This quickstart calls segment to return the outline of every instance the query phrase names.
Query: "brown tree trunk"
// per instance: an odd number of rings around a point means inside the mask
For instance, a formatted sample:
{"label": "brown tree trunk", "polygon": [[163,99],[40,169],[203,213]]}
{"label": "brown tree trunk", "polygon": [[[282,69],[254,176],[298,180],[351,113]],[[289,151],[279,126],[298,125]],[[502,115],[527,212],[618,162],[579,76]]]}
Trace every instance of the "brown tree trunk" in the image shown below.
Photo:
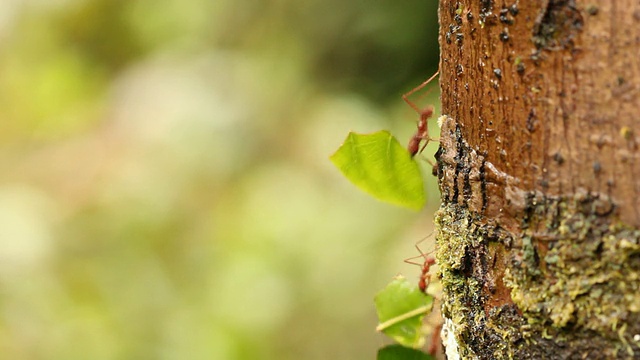
{"label": "brown tree trunk", "polygon": [[439,9],[441,57],[442,129],[437,168],[443,203],[436,217],[445,322],[445,344],[449,358],[575,359],[640,358],[640,154],[638,147],[640,126],[640,3],[629,0],[559,0],[461,1],[441,0]]}

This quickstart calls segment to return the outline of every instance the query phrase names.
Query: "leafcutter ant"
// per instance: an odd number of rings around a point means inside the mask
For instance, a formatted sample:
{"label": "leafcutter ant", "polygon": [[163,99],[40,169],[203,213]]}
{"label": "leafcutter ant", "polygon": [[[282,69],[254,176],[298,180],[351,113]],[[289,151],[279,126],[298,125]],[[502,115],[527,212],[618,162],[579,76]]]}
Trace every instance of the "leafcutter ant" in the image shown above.
{"label": "leafcutter ant", "polygon": [[[418,286],[421,291],[426,294],[427,288],[431,280],[431,276],[430,271],[431,266],[435,265],[436,261],[434,257],[429,255],[421,250],[418,244],[423,241],[428,237],[415,244],[416,249],[420,252],[420,255],[410,258],[404,260],[405,263],[416,265],[421,267],[421,274]],[[421,258],[425,260],[421,263],[412,260],[417,258]]]}
{"label": "leafcutter ant", "polygon": [[[430,105],[422,109],[409,100],[409,96],[425,87],[428,84],[439,74],[438,70],[434,75],[424,82],[402,96],[403,100],[419,114],[420,118],[417,124],[417,131],[411,138],[407,146],[407,149],[412,157],[422,152],[431,140],[437,140],[429,136],[428,129],[428,121],[434,113],[434,107]],[[420,146],[423,141],[425,141],[424,145]]]}
{"label": "leafcutter ant", "polygon": [[[415,244],[415,248],[417,249],[420,255],[411,258],[405,259],[405,263],[416,265],[421,267],[421,274],[418,286],[421,292],[427,294],[426,290],[430,283],[431,279],[430,269],[436,262],[435,257],[428,255],[431,253],[425,253],[420,249],[419,244],[429,238],[431,234]],[[442,326],[442,320],[438,314],[436,318],[431,317],[431,321],[435,321],[435,324],[431,322],[430,327],[431,331],[431,338],[428,353],[433,356],[436,356],[438,349],[442,347],[442,342],[440,337],[440,333]],[[412,261],[418,258],[423,258],[423,262]]]}
{"label": "leafcutter ant", "polygon": [[405,260],[406,263],[417,265],[422,267],[420,279],[418,285],[419,289],[424,293],[426,293],[426,290],[431,280],[430,267],[435,265],[436,261],[434,257],[427,255],[423,253],[420,257],[424,257],[424,262],[421,264],[417,262],[414,262],[409,259]]}

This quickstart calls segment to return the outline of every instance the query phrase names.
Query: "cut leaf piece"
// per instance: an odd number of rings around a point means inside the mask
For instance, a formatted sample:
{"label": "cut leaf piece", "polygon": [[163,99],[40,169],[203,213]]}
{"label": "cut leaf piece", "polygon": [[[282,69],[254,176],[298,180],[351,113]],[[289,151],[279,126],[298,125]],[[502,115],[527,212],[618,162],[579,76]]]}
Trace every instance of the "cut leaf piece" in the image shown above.
{"label": "cut leaf piece", "polygon": [[330,158],[336,167],[354,184],[377,199],[397,205],[403,206],[418,210],[422,208],[426,200],[422,175],[416,161],[412,158],[407,150],[387,131],[380,131],[370,134],[358,134],[350,132],[342,145]]}
{"label": "cut leaf piece", "polygon": [[410,283],[402,276],[397,276],[390,284],[377,294],[374,300],[380,323],[375,330],[381,331],[403,346],[414,348],[422,348],[426,342],[423,324],[424,316],[432,310],[433,304],[433,297],[424,293],[415,285]]}
{"label": "cut leaf piece", "polygon": [[400,345],[390,345],[378,350],[377,356],[377,360],[434,360],[434,357],[423,352],[415,349],[411,349]]}

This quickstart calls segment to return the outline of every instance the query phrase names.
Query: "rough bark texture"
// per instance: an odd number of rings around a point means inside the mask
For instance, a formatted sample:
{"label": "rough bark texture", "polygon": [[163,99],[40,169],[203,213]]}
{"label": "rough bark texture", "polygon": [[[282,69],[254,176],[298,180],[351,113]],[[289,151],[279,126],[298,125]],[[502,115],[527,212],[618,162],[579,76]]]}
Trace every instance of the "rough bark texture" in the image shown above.
{"label": "rough bark texture", "polygon": [[640,132],[640,3],[628,0],[464,1],[441,0],[439,9],[441,54],[442,128],[437,170],[442,193],[442,206],[437,215],[439,253],[438,258],[444,290],[443,305],[447,349],[450,359],[457,354],[463,358],[570,359],[640,358],[640,153],[637,148]]}

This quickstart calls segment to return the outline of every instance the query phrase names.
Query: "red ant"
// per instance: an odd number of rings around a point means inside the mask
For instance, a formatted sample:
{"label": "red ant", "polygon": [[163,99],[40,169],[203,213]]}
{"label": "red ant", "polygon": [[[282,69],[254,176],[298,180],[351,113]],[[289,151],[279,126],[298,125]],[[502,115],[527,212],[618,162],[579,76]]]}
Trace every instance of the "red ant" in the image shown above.
{"label": "red ant", "polygon": [[[418,285],[420,291],[427,295],[426,291],[431,279],[430,269],[436,262],[435,258],[422,251],[418,245],[423,241],[430,237],[432,235],[429,235],[414,245],[420,254],[421,255],[404,260],[406,263],[421,266],[421,276]],[[437,355],[438,349],[442,347],[442,343],[440,337],[440,333],[442,326],[441,319],[438,324],[432,326],[432,331],[430,345],[428,349],[428,353],[433,356]],[[424,259],[423,264],[411,260],[419,257]]]}
{"label": "red ant", "polygon": [[[405,263],[421,266],[421,276],[419,281],[418,286],[421,291],[426,294],[427,288],[431,280],[431,276],[430,271],[431,266],[435,265],[436,261],[433,256],[429,256],[423,252],[418,245],[421,242],[425,240],[423,239],[415,245],[416,249],[420,252],[420,255],[410,258],[404,260]],[[421,257],[425,260],[422,264],[418,262],[412,261],[413,259]]]}
{"label": "red ant", "polygon": [[[436,77],[440,73],[437,71],[433,76],[418,86],[402,96],[404,101],[420,115],[420,119],[417,124],[417,131],[411,138],[407,146],[407,149],[412,157],[422,152],[431,140],[437,140],[430,137],[428,131],[428,119],[434,114],[434,107],[430,105],[421,110],[412,102],[407,98],[413,93],[422,89]],[[427,141],[421,146],[421,141]]]}
{"label": "red ant", "polygon": [[427,256],[426,254],[419,255],[424,257],[425,260],[423,264],[418,263],[410,261],[409,259],[405,260],[406,263],[422,266],[422,271],[418,286],[421,291],[426,294],[426,290],[431,280],[430,267],[434,265],[436,262],[435,258],[431,256]]}

